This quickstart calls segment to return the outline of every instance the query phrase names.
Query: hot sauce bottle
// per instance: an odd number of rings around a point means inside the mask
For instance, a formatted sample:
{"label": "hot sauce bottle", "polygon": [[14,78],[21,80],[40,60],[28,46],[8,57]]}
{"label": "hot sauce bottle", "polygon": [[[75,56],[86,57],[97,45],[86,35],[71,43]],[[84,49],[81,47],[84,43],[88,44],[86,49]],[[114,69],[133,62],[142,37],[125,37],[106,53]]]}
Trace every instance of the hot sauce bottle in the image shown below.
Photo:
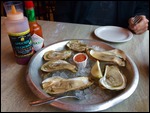
{"label": "hot sauce bottle", "polygon": [[35,14],[33,1],[25,1],[25,9],[26,13],[29,23],[31,37],[33,45],[34,50],[37,51],[44,47],[44,41],[42,32],[42,28],[41,27],[37,22]]}

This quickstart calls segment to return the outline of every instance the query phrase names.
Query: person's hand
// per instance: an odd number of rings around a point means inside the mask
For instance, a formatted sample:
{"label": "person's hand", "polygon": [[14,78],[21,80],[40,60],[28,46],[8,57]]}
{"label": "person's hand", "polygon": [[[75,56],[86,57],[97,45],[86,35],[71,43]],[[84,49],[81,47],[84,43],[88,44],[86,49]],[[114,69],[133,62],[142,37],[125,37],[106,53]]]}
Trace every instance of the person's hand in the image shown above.
{"label": "person's hand", "polygon": [[142,18],[140,22],[138,24],[134,25],[134,17],[130,18],[128,22],[129,24],[129,29],[136,34],[141,34],[145,32],[148,28],[148,24],[149,20],[143,15],[140,15],[141,19]]}

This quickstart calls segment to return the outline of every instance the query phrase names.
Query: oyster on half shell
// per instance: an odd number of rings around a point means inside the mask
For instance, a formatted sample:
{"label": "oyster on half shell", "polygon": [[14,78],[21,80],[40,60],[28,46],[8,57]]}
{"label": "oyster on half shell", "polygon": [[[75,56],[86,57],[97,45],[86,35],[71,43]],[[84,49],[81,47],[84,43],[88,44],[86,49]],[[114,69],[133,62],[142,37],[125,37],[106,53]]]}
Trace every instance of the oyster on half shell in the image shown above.
{"label": "oyster on half shell", "polygon": [[73,72],[77,72],[77,69],[75,65],[71,64],[68,62],[64,60],[51,60],[53,61],[49,61],[44,64],[41,66],[41,70],[45,72],[51,72],[59,70],[66,70],[64,69],[69,70]]}
{"label": "oyster on half shell", "polygon": [[126,57],[123,51],[115,49],[113,50],[106,51],[102,51],[102,52],[91,49],[88,51],[88,55],[89,54],[94,58],[101,61],[106,61],[115,63],[119,65],[120,66],[125,66],[125,63]]}
{"label": "oyster on half shell", "polygon": [[126,81],[127,81],[125,76],[121,72],[118,67],[119,66],[115,66],[111,65],[113,66],[106,65],[105,70],[104,76],[101,78],[100,77],[99,84],[101,85],[105,88],[107,89],[114,90],[120,90],[125,88],[126,86]]}
{"label": "oyster on half shell", "polygon": [[53,94],[58,94],[63,93],[74,90],[83,89],[92,85],[93,83],[93,81],[90,81],[88,77],[79,77],[67,79],[57,76],[53,76],[53,77],[48,78],[43,81],[42,82],[42,87],[46,93]]}
{"label": "oyster on half shell", "polygon": [[72,52],[71,50],[67,50],[57,51],[49,50],[51,51],[46,52],[43,57],[45,61],[46,59],[46,61],[53,60],[65,59],[69,58],[71,56]]}
{"label": "oyster on half shell", "polygon": [[78,40],[73,40],[69,41],[66,45],[69,49],[79,52],[82,52],[86,50],[87,46],[87,45]]}

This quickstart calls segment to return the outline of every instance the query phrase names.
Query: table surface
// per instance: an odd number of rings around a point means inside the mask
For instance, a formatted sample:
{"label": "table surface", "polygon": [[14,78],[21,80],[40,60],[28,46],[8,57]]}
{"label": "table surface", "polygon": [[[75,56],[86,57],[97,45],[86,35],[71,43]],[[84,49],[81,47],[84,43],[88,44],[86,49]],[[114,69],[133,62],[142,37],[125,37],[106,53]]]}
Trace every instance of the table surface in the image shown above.
{"label": "table surface", "polygon": [[[1,111],[4,112],[59,112],[67,112],[49,105],[43,105],[36,107],[30,106],[28,102],[38,99],[33,93],[28,86],[25,78],[26,76],[27,65],[18,65],[15,61],[14,55],[12,49],[10,42],[4,23],[5,17],[1,17]],[[140,35],[134,35],[134,36],[130,41],[122,43],[110,43],[106,42],[114,47],[122,50],[130,56],[137,66],[139,73],[139,82],[137,87],[133,94],[128,98],[122,102],[106,110],[103,111],[106,112],[148,112],[149,110],[149,31],[146,31],[146,32]],[[38,20],[38,23],[42,26],[44,39],[45,39],[45,43],[44,41],[45,46],[56,42],[59,41],[67,39],[89,39],[98,41],[102,41],[94,35],[93,31],[100,26],[88,25],[79,24],[65,23],[48,21]]]}

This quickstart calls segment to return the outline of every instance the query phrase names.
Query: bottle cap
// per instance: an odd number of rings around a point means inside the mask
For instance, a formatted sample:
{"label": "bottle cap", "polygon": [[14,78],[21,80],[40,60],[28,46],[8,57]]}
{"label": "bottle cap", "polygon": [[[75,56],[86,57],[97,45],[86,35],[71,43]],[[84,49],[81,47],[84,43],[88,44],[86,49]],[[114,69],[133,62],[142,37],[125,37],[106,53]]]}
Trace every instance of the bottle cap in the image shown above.
{"label": "bottle cap", "polygon": [[33,1],[25,1],[25,8],[29,9],[34,7]]}
{"label": "bottle cap", "polygon": [[7,1],[9,2],[5,2],[4,5],[7,16],[8,19],[13,20],[19,20],[24,18],[23,12],[22,7],[23,9],[22,4],[22,2],[18,1]]}

